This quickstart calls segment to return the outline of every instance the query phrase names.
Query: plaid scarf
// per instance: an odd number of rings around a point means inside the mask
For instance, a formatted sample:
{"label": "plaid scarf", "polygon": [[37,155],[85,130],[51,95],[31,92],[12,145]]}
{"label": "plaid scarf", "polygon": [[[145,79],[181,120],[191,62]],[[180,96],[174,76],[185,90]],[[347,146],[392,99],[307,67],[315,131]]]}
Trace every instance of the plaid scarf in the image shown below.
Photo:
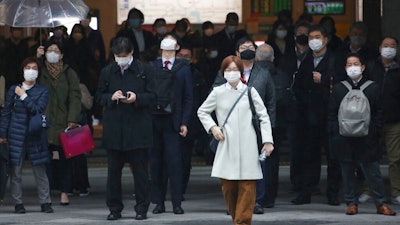
{"label": "plaid scarf", "polygon": [[45,63],[47,70],[48,68],[49,73],[54,79],[56,81],[58,79],[63,68],[63,61],[61,60],[56,63],[49,63],[46,59]]}

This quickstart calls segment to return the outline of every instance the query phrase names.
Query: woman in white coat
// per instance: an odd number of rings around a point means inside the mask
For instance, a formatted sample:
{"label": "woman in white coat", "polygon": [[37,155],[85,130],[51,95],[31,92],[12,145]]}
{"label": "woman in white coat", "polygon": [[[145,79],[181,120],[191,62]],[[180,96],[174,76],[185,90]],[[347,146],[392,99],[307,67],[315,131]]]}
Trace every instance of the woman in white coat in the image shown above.
{"label": "woman in white coat", "polygon": [[[241,60],[236,56],[228,56],[222,61],[221,70],[227,83],[214,88],[207,98],[198,110],[198,116],[206,131],[212,133],[219,143],[215,157],[211,176],[220,178],[222,190],[227,207],[234,224],[251,224],[251,222],[256,194],[256,180],[262,179],[262,174],[260,164],[258,158],[257,139],[255,131],[252,124],[252,114],[248,97],[247,86],[239,81],[243,72],[243,65]],[[273,150],[273,141],[270,120],[263,102],[257,91],[251,87],[251,93],[257,115],[259,116],[263,146],[262,150],[269,156]],[[218,122],[218,124],[222,125],[227,115],[235,102],[244,90],[245,92],[243,96],[236,105],[222,130],[212,118],[210,114],[215,111]]]}

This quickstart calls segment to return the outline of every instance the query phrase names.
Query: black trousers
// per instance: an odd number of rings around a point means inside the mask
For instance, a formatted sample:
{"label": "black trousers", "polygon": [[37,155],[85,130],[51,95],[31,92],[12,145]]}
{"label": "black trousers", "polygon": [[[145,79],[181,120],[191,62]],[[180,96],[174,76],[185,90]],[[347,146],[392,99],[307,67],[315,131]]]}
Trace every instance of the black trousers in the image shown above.
{"label": "black trousers", "polygon": [[151,201],[156,204],[160,204],[164,203],[167,189],[167,180],[169,180],[171,196],[173,207],[181,206],[183,189],[182,185],[183,181],[182,156],[179,133],[173,129],[171,116],[158,116],[154,118],[154,147],[151,152],[150,160],[151,170]]}
{"label": "black trousers", "polygon": [[49,150],[50,152],[57,151],[59,156],[59,159],[55,160],[51,160],[51,162],[46,166],[46,170],[50,185],[50,188],[54,190],[59,190],[62,192],[66,193],[71,192],[72,188],[72,182],[71,184],[72,179],[71,166],[71,160],[65,158],[64,152],[61,146],[59,145],[49,145]]}
{"label": "black trousers", "polygon": [[135,149],[130,151],[110,150],[107,151],[108,167],[107,187],[106,196],[106,202],[110,211],[115,212],[121,212],[124,207],[122,200],[122,193],[121,180],[122,170],[126,162],[129,163],[133,173],[134,179],[134,185],[136,201],[135,210],[137,214],[146,214],[150,203],[150,184],[148,170],[148,148],[144,149]]}

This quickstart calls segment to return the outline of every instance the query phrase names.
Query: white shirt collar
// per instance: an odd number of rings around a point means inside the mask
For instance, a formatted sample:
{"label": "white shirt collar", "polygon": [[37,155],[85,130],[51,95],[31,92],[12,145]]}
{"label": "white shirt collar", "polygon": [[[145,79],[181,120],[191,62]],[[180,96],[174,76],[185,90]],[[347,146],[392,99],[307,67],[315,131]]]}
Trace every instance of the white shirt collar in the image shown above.
{"label": "white shirt collar", "polygon": [[232,87],[227,81],[225,84],[225,88],[229,90],[243,90],[248,86],[244,84],[240,81],[239,81],[238,85],[236,87]]}
{"label": "white shirt collar", "polygon": [[162,66],[164,66],[164,62],[167,61],[171,62],[168,64],[168,69],[172,69],[175,59],[175,57],[168,59],[167,59],[163,57],[162,58]]}

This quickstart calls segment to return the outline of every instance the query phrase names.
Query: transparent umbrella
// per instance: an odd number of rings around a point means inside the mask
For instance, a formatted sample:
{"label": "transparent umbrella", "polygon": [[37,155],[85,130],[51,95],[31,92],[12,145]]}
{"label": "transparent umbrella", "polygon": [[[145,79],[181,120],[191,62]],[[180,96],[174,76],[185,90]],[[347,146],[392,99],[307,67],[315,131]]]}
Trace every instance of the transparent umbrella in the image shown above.
{"label": "transparent umbrella", "polygon": [[86,18],[89,9],[85,3],[81,0],[4,0],[0,2],[0,23],[15,27],[56,27],[68,23],[77,22],[82,19]]}

